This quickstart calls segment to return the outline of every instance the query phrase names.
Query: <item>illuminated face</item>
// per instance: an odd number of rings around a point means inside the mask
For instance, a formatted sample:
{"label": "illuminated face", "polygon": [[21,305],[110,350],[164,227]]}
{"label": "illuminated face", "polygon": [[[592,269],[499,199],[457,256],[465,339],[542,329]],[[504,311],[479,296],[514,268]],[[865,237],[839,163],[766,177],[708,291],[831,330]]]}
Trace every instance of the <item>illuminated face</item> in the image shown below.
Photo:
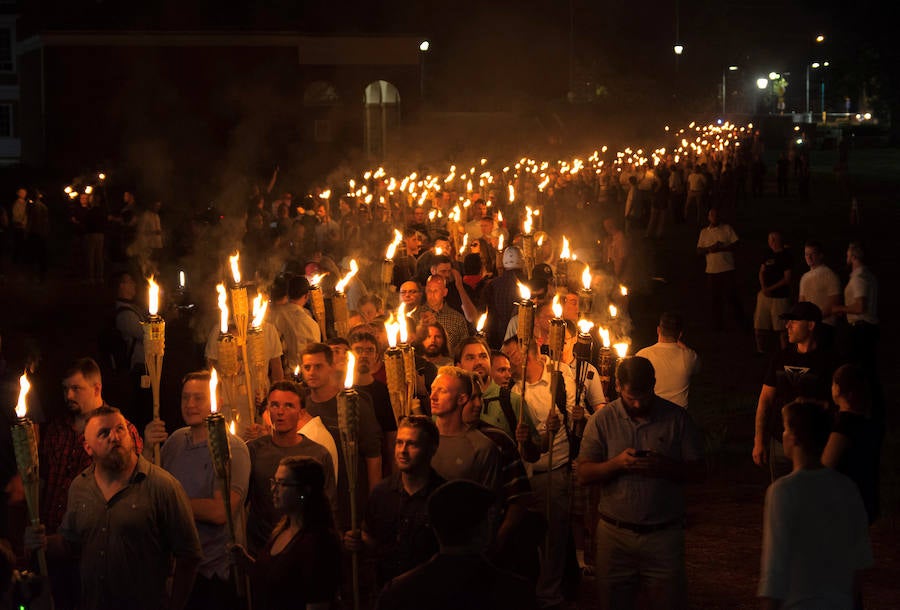
{"label": "illuminated face", "polygon": [[509,358],[497,356],[492,359],[491,374],[493,381],[502,387],[508,387],[512,378],[512,373]]}
{"label": "illuminated face", "polygon": [[313,354],[304,354],[302,357],[301,368],[304,380],[309,388],[314,389],[325,387],[329,384],[333,374],[333,366],[328,364],[325,354],[319,353]]}
{"label": "illuminated face", "polygon": [[635,391],[631,389],[630,384],[623,387],[619,387],[620,395],[623,404],[627,413],[632,416],[645,416],[649,411],[654,397],[654,393],[652,389],[644,391]]}
{"label": "illuminated face", "polygon": [[474,343],[465,346],[460,355],[459,367],[467,371],[477,374],[482,381],[487,381],[490,374],[491,366],[489,353],[482,343]]}
{"label": "illuminated face", "polygon": [[551,306],[543,306],[538,311],[535,317],[535,333],[540,336],[546,337],[549,333],[550,327],[550,322],[554,317]]}
{"label": "illuminated face", "polygon": [[363,319],[366,323],[370,323],[378,316],[378,312],[374,304],[369,302],[359,306],[358,310]]}
{"label": "illuminated face", "polygon": [[511,343],[501,347],[501,352],[505,354],[509,359],[511,371],[514,378],[521,378],[523,373],[524,361],[522,351],[517,343]]}
{"label": "illuminated face", "polygon": [[802,343],[808,340],[811,336],[814,323],[802,320],[788,320],[786,323],[789,343],[793,344]]}
{"label": "illuminated face", "polygon": [[269,413],[273,428],[278,433],[289,433],[296,432],[298,425],[301,407],[301,399],[296,393],[288,391],[278,390],[273,390],[269,395],[267,409]]}
{"label": "illuminated face", "polygon": [[279,465],[273,477],[271,486],[274,508],[282,513],[287,513],[295,511],[305,499],[301,488],[293,478],[290,469],[286,466]]}
{"label": "illuminated face", "polygon": [[451,278],[451,273],[452,267],[451,263],[447,262],[448,263],[441,263],[433,266],[431,274],[442,277],[447,281],[448,285]]}
{"label": "illuminated face", "polygon": [[210,390],[209,383],[205,381],[197,379],[193,379],[186,382],[183,387],[181,395],[181,411],[183,419],[188,426],[198,426],[203,424],[205,419],[210,413]]}
{"label": "illuminated face", "polygon": [[67,406],[72,413],[78,415],[85,415],[102,404],[101,391],[101,384],[99,380],[93,382],[86,380],[82,373],[79,372],[63,380],[63,386],[64,396]]}
{"label": "illuminated face", "polygon": [[377,346],[368,341],[360,341],[352,345],[351,348],[356,358],[356,364],[358,372],[362,374],[368,374],[377,368],[378,354]]}
{"label": "illuminated face", "polygon": [[426,287],[426,301],[429,306],[435,308],[440,308],[448,292],[446,287],[441,281],[429,281]]}
{"label": "illuminated face", "polygon": [[419,305],[421,294],[421,290],[415,282],[404,282],[400,287],[399,293],[402,302],[406,304],[407,312]]}
{"label": "illuminated face", "polygon": [[121,471],[131,462],[130,458],[134,450],[134,442],[128,430],[125,418],[119,413],[91,418],[87,424],[84,431],[85,440],[84,445],[86,452],[92,457],[95,462],[110,470]]}
{"label": "illuminated face", "polygon": [[347,356],[349,349],[345,344],[337,344],[328,346],[332,348],[334,367],[343,370],[346,368]]}
{"label": "illuminated face", "polygon": [[422,432],[416,428],[405,426],[400,426],[397,433],[394,450],[394,455],[398,468],[399,472],[408,472],[418,470],[430,463],[431,455],[421,437],[423,436]]}
{"label": "illuminated face", "polygon": [[804,257],[807,264],[810,268],[814,268],[822,263],[823,258],[820,252],[815,248],[806,247],[804,250]]}
{"label": "illuminated face", "polygon": [[421,206],[416,206],[413,211],[413,218],[416,223],[420,223],[424,222],[426,214],[424,208]]}
{"label": "illuminated face", "polygon": [[469,399],[468,395],[461,392],[461,387],[462,381],[451,375],[440,375],[433,381],[430,399],[432,414],[438,417],[449,415],[462,408]]}
{"label": "illuminated face", "polygon": [[426,356],[433,357],[439,356],[443,350],[445,343],[444,335],[440,328],[433,326],[429,326],[427,329],[427,335],[423,341],[423,345]]}
{"label": "illuminated face", "polygon": [[573,293],[568,293],[564,298],[562,303],[563,307],[563,318],[567,320],[577,321],[578,317],[578,296]]}

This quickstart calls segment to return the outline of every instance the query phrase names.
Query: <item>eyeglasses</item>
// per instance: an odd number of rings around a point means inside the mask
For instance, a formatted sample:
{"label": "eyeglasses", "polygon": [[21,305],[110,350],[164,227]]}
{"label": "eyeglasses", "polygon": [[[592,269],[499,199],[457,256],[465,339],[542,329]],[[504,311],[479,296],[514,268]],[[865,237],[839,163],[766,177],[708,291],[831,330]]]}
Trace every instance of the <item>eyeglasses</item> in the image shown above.
{"label": "eyeglasses", "polygon": [[402,290],[398,293],[401,295],[406,295],[417,294],[421,291],[417,289],[413,289],[415,290]]}
{"label": "eyeglasses", "polygon": [[294,487],[299,487],[299,484],[277,479],[273,478],[269,478],[270,486],[273,490],[276,488],[289,487],[287,488]]}

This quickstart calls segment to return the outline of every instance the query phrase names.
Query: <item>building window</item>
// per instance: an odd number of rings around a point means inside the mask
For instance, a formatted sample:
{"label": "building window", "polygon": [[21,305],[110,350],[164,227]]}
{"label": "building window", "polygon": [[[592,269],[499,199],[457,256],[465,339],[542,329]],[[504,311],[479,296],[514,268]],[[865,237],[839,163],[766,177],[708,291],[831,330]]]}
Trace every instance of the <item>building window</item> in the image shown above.
{"label": "building window", "polygon": [[13,29],[9,26],[4,26],[0,25],[0,72],[13,72],[15,68],[15,56],[13,47],[14,43],[14,38]]}
{"label": "building window", "polygon": [[12,104],[6,103],[0,103],[0,138],[6,138],[13,137],[13,111]]}

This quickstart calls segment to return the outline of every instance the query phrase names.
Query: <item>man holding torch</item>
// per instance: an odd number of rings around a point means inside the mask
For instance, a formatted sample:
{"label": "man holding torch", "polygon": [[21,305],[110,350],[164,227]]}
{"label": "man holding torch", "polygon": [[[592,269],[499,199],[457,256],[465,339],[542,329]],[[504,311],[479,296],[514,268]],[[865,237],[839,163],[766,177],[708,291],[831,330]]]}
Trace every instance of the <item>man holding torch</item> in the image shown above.
{"label": "man holding torch", "polygon": [[[177,430],[166,439],[161,449],[161,466],[179,481],[187,494],[203,551],[203,557],[194,586],[186,608],[200,610],[211,607],[227,610],[237,608],[239,603],[226,547],[231,541],[226,527],[227,519],[225,507],[208,446],[208,429],[205,418],[211,413],[210,390],[210,372],[198,371],[184,376],[181,397],[181,414],[187,426]],[[250,457],[246,444],[235,435],[229,434],[231,478],[231,507],[235,512],[243,503],[247,493],[250,469]],[[164,421],[156,420],[147,425],[148,441],[152,431],[154,438],[165,435]]]}
{"label": "man holding torch", "polygon": [[[81,577],[81,608],[128,608],[134,610],[183,609],[192,588],[194,577],[202,556],[199,538],[187,496],[179,483],[169,474],[135,453],[133,440],[125,419],[118,409],[104,405],[91,411],[86,418],[84,429],[84,446],[93,463],[77,476],[70,487],[68,508],[57,535],[46,537],[42,527],[25,529],[25,547],[30,551],[45,547],[49,558],[77,560]],[[175,565],[170,597],[166,593],[172,558]]]}

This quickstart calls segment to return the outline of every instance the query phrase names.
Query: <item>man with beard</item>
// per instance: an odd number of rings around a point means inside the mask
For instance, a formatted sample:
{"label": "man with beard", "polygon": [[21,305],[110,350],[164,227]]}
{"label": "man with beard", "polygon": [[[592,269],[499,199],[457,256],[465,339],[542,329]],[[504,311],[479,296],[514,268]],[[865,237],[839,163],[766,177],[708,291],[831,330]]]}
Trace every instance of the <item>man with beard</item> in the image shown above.
{"label": "man with beard", "polygon": [[522,396],[515,394],[511,394],[508,388],[502,388],[491,378],[491,365],[490,352],[484,340],[478,337],[469,337],[457,349],[455,361],[457,366],[479,378],[482,385],[483,406],[480,419],[499,429],[518,442],[523,442],[526,448],[523,458],[530,462],[536,461],[540,455],[539,446],[539,437],[534,424],[527,410],[522,414]]}
{"label": "man with beard", "polygon": [[249,442],[247,446],[251,464],[249,491],[249,512],[247,524],[248,547],[254,553],[265,546],[279,517],[273,502],[270,481],[283,458],[297,456],[311,457],[322,465],[325,477],[325,492],[335,512],[336,508],[334,469],[331,453],[324,447],[298,432],[301,416],[307,419],[302,397],[303,393],[298,385],[290,381],[281,381],[273,384],[268,396],[267,408],[272,424],[272,433]]}
{"label": "man with beard", "polygon": [[654,394],[655,374],[651,363],[646,358],[630,357],[620,363],[616,372],[616,387],[620,397],[592,415],[586,427],[577,464],[578,482],[583,485],[598,484],[602,489],[598,510],[599,519],[596,530],[596,575],[600,608],[628,609],[636,607],[639,588],[644,589],[649,608],[678,608],[686,606],[684,547],[685,501],[682,484],[702,477],[702,452],[698,431],[686,410]]}
{"label": "man with beard", "polygon": [[[182,609],[189,595],[201,557],[200,543],[188,499],[180,484],[169,473],[135,454],[133,439],[125,419],[116,408],[103,405],[87,415],[84,427],[84,447],[94,462],[76,477],[70,488],[68,508],[57,535],[46,537],[41,528],[29,527],[25,532],[26,549],[46,548],[49,557],[77,559],[81,576],[81,608],[128,608],[136,610]],[[170,597],[165,593],[170,570],[173,574]]]}
{"label": "man with beard", "polygon": [[382,476],[390,475],[394,454],[394,443],[397,433],[397,421],[391,403],[390,394],[386,383],[374,377],[373,373],[383,367],[382,355],[375,336],[367,332],[356,332],[351,335],[349,341],[353,352],[356,358],[356,382],[355,387],[370,397],[374,413],[382,432]]}
{"label": "man with beard", "polygon": [[430,418],[420,415],[412,415],[402,420],[399,425],[393,450],[396,469],[393,474],[376,485],[368,499],[361,531],[349,531],[344,534],[344,544],[348,551],[365,550],[374,554],[376,561],[377,580],[379,587],[391,579],[425,562],[438,551],[438,546],[427,515],[427,501],[432,492],[446,481],[430,465],[431,459],[437,450],[439,439],[438,430]]}
{"label": "man with beard", "polygon": [[416,346],[417,353],[422,353],[424,358],[437,367],[446,366],[452,364],[452,360],[449,356],[446,334],[442,326],[436,322],[420,325],[419,329],[419,339]]}
{"label": "man with beard", "polygon": [[[89,358],[82,358],[75,361],[63,376],[63,391],[68,413],[65,418],[51,421],[41,432],[39,452],[42,479],[45,483],[45,494],[41,500],[41,522],[50,534],[55,533],[65,512],[69,487],[75,477],[92,463],[85,446],[85,425],[89,414],[95,409],[106,404],[102,395],[102,381],[100,369],[96,362]],[[139,454],[143,449],[143,443],[137,430],[132,424],[126,421],[135,452]]]}
{"label": "man with beard", "polygon": [[426,283],[426,301],[418,310],[417,322],[427,324],[438,322],[446,331],[448,342],[448,348],[452,353],[456,350],[458,345],[471,333],[465,317],[457,310],[448,305],[447,301],[448,289],[445,278],[440,275],[432,275]]}

